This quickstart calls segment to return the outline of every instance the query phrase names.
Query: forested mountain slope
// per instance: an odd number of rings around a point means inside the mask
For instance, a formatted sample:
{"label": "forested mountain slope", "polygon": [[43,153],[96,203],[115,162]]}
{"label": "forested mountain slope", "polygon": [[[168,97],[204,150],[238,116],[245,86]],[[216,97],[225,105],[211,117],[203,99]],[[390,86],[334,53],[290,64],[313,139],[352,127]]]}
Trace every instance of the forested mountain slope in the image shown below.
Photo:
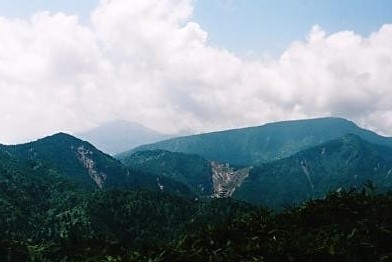
{"label": "forested mountain slope", "polygon": [[121,159],[137,151],[159,149],[190,154],[197,154],[209,160],[238,165],[257,165],[290,156],[303,150],[343,136],[349,134],[354,134],[371,143],[387,145],[392,146],[392,139],[380,136],[370,131],[360,128],[352,122],[341,118],[321,118],[317,119],[300,120],[271,123],[262,126],[223,131],[176,138],[138,147],[130,151],[118,155],[117,158]]}
{"label": "forested mountain slope", "polygon": [[392,189],[392,148],[387,146],[378,145],[369,143],[357,136],[353,135],[349,135],[300,152],[290,157],[258,166],[252,168],[248,177],[234,193],[233,197],[253,203],[262,204],[272,207],[280,207],[283,205],[291,205],[312,198],[321,198],[330,191],[334,191],[344,189],[361,187],[366,181],[370,180],[381,190],[387,190]]}

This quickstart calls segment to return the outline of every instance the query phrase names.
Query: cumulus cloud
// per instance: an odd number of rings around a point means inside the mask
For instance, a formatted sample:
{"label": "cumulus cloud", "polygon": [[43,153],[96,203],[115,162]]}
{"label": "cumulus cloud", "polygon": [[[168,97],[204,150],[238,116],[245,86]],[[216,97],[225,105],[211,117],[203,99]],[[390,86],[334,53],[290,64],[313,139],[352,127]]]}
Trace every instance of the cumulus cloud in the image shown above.
{"label": "cumulus cloud", "polygon": [[89,25],[81,24],[76,16],[60,13],[37,13],[28,20],[0,19],[0,120],[2,124],[0,131],[0,142],[12,143],[39,137],[58,131],[77,132],[103,122],[115,119],[136,121],[158,130],[173,133],[183,130],[192,130],[197,132],[259,124],[271,121],[332,115],[350,118],[361,125],[392,136],[392,25],[385,25],[369,36],[362,36],[350,31],[328,34],[318,26],[312,27],[307,38],[292,43],[279,58],[267,61],[259,60],[245,60],[226,50],[210,46],[208,42],[208,34],[192,18],[193,0],[102,0],[92,13]]}

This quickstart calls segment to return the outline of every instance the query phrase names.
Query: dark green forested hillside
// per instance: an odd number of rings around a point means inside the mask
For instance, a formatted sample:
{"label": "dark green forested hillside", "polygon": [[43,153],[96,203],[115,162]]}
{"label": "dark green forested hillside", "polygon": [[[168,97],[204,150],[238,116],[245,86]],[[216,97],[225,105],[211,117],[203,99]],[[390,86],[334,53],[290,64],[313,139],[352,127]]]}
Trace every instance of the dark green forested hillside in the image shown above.
{"label": "dark green forested hillside", "polygon": [[329,191],[359,187],[369,180],[373,181],[376,186],[381,190],[388,190],[392,189],[392,148],[385,146],[368,143],[359,137],[354,135],[348,135],[339,139],[331,141],[296,154],[287,158],[255,167],[250,172],[249,176],[234,193],[233,197],[237,199],[244,200],[252,203],[263,204],[270,207],[281,207],[284,205],[291,205],[312,198],[318,198],[322,197]]}
{"label": "dark green forested hillside", "polygon": [[188,232],[196,232],[202,225],[223,223],[252,210],[252,207],[246,204],[227,199],[200,202],[160,192],[140,189],[126,190],[115,190],[91,192],[72,184],[60,176],[56,177],[52,174],[35,174],[29,175],[18,173],[2,173],[1,178],[0,207],[2,211],[0,215],[0,229],[2,233],[0,240],[0,261],[111,261],[109,257],[128,257],[135,252],[149,252],[168,242],[178,240]]}
{"label": "dark green forested hillside", "polygon": [[60,171],[64,175],[71,178],[71,179],[91,188],[99,187],[104,188],[115,186],[121,186],[128,183],[126,175],[127,171],[119,162],[107,155],[99,151],[89,143],[63,133],[59,133],[30,143],[12,146],[4,146],[2,150],[15,157],[26,160],[35,162],[37,166],[42,165],[46,165],[52,168]]}
{"label": "dark green forested hillside", "polygon": [[227,199],[208,202],[195,202],[168,195],[164,193],[141,191],[122,191],[100,192],[84,195],[76,194],[76,198],[63,201],[69,205],[65,210],[57,209],[46,212],[47,218],[36,219],[36,230],[41,234],[39,239],[30,236],[35,234],[17,221],[9,221],[6,227],[12,231],[21,226],[20,235],[16,234],[0,238],[0,261],[191,261],[390,261],[392,254],[390,243],[392,239],[392,194],[376,195],[372,184],[362,189],[329,194],[325,199],[311,201],[278,213],[271,212],[264,208],[253,207]]}
{"label": "dark green forested hillside", "polygon": [[[106,154],[98,150],[88,142],[83,141],[64,133],[60,133],[30,143],[18,145],[8,146],[0,145],[0,151],[11,159],[15,159],[24,165],[28,163],[33,170],[38,169],[53,172],[66,178],[69,178],[72,182],[89,190],[123,188],[135,188],[139,187],[168,192],[172,192],[181,195],[190,197],[193,195],[188,187],[182,183],[161,175],[153,174],[139,170],[130,169],[126,167],[117,160]],[[17,164],[13,168],[19,168]]]}
{"label": "dark green forested hillside", "polygon": [[[39,144],[30,144],[28,148],[33,148],[33,156],[25,156],[24,146],[8,148],[4,146],[0,152],[0,261],[70,261],[85,261],[89,258],[96,262],[111,256],[128,256],[132,252],[148,250],[165,242],[176,240],[187,232],[191,232],[208,223],[220,223],[253,209],[248,204],[227,200],[195,201],[186,186],[169,178],[126,170],[128,176],[133,175],[132,183],[120,187],[94,188],[75,177],[85,175],[73,150],[67,151],[74,142],[81,143],[77,140],[65,141],[63,148],[53,146],[59,141],[52,141],[47,151]],[[56,152],[64,157],[73,168],[63,169],[60,156],[55,157]],[[112,163],[122,168],[121,163],[109,158],[108,167]],[[94,155],[100,152],[93,151],[90,155],[91,159],[96,159]],[[174,195],[166,194],[171,191]]]}
{"label": "dark green forested hillside", "polygon": [[373,188],[370,183],[367,188],[360,190],[343,191],[339,193],[330,193],[325,199],[306,202],[298,207],[285,210],[280,213],[272,213],[268,210],[262,209],[225,223],[201,228],[198,232],[189,234],[175,244],[166,245],[151,254],[139,256],[139,261],[183,261],[303,261],[392,261],[392,255],[392,198],[392,194],[378,195],[374,194]]}
{"label": "dark green forested hillside", "polygon": [[[330,191],[359,187],[369,179],[382,190],[392,189],[392,148],[388,146],[370,143],[356,135],[347,135],[338,139],[329,141],[319,145],[304,150],[289,157],[263,164],[246,168],[241,172],[236,172],[237,168],[219,168],[219,163],[211,163],[198,156],[181,153],[175,153],[161,150],[149,151],[139,151],[121,160],[125,165],[138,170],[144,170],[182,182],[189,186],[195,194],[211,196],[218,194],[214,191],[221,188],[234,193],[227,195],[236,199],[255,204],[261,204],[273,208],[282,208],[282,206],[296,204],[311,198],[320,198]],[[210,191],[201,191],[200,188],[210,188]]]}
{"label": "dark green forested hillside", "polygon": [[287,157],[303,150],[343,136],[349,134],[355,134],[369,142],[377,144],[392,145],[392,140],[356,126],[353,122],[339,118],[321,118],[319,119],[312,119],[280,122],[272,123],[261,126],[210,133],[176,138],[148,145],[142,146],[128,152],[118,155],[117,158],[122,158],[136,151],[158,149],[191,154],[196,154],[204,157],[209,160],[239,165],[256,165]]}
{"label": "dark green forested hillside", "polygon": [[172,152],[161,150],[154,150],[150,151],[140,151],[121,159],[121,162],[125,165],[135,170],[142,170],[149,173],[161,175],[183,183],[192,189],[195,194],[202,196],[211,196],[213,192],[212,170],[209,162],[200,156]]}

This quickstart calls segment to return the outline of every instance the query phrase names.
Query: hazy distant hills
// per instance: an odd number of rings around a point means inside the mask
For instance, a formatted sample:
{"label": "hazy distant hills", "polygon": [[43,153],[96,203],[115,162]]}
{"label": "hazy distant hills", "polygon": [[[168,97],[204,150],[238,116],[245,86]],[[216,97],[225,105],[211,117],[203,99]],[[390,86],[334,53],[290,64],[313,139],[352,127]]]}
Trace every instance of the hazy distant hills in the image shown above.
{"label": "hazy distant hills", "polygon": [[123,158],[132,153],[138,151],[160,149],[175,152],[200,155],[209,160],[238,165],[256,165],[287,157],[310,147],[318,145],[330,140],[336,139],[348,134],[354,134],[369,142],[379,144],[392,145],[392,139],[380,136],[370,131],[360,128],[352,122],[341,118],[320,118],[316,119],[279,122],[266,124],[262,126],[245,128],[176,138],[138,147],[125,153],[120,154],[118,157]]}
{"label": "hazy distant hills", "polygon": [[132,148],[145,144],[151,143],[170,138],[170,136],[155,131],[135,122],[119,121],[111,121],[103,124],[97,127],[82,133],[76,135],[76,136],[88,141],[104,152],[112,155],[123,152]]}

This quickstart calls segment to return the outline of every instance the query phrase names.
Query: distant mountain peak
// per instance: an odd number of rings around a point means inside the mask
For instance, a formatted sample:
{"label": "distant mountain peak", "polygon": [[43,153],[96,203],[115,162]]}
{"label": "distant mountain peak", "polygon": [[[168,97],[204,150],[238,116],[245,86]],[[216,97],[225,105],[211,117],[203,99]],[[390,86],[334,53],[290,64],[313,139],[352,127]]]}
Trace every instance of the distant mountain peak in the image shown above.
{"label": "distant mountain peak", "polygon": [[66,177],[84,186],[91,187],[97,187],[102,189],[116,185],[125,185],[127,178],[127,172],[123,166],[118,161],[103,153],[90,144],[64,132],[60,132],[47,137],[42,138],[35,141],[23,144],[3,147],[3,150],[13,156],[26,161],[31,161],[36,163],[41,166],[47,166],[57,171]]}
{"label": "distant mountain peak", "polygon": [[26,144],[34,143],[44,141],[53,141],[51,142],[58,141],[68,141],[68,142],[72,141],[85,142],[70,134],[63,132],[59,132],[52,135],[47,136],[39,139],[38,140],[27,143]]}
{"label": "distant mountain peak", "polygon": [[83,141],[77,137],[67,133],[63,132],[59,132],[59,133],[54,134],[45,138],[42,139],[63,139],[74,140]]}
{"label": "distant mountain peak", "polygon": [[107,153],[112,154],[120,153],[140,145],[155,142],[169,138],[169,136],[158,132],[146,127],[139,123],[120,120],[116,120],[114,121],[106,122],[97,127],[76,135],[88,141],[101,150]]}

